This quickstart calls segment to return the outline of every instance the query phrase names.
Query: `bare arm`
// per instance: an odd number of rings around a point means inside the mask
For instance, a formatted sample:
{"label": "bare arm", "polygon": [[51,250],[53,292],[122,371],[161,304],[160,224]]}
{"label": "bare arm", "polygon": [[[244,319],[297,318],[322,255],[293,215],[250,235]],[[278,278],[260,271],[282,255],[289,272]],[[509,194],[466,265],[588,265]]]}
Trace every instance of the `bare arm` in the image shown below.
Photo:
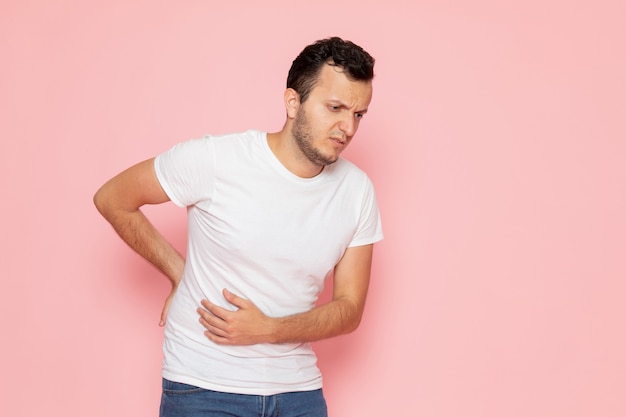
{"label": "bare arm", "polygon": [[140,255],[154,265],[168,277],[172,284],[172,292],[166,301],[161,317],[161,323],[163,325],[171,299],[182,276],[184,265],[184,259],[164,238],[155,228],[141,211],[140,207],[146,204],[160,204],[170,200],[159,184],[154,169],[154,159],[150,159],[131,167],[116,176],[103,185],[94,196],[94,202],[98,210],[127,244]]}
{"label": "bare arm", "polygon": [[311,342],[348,333],[356,329],[360,323],[365,304],[370,276],[373,244],[358,247],[348,248],[335,269],[333,295],[330,301],[307,312],[279,318],[271,318],[265,315],[251,302],[225,290],[223,295],[232,304],[238,307],[237,311],[226,310],[206,300],[201,301],[204,308],[199,308],[200,321],[207,330],[205,334],[211,340],[219,344],[230,345],[247,345],[261,343]]}

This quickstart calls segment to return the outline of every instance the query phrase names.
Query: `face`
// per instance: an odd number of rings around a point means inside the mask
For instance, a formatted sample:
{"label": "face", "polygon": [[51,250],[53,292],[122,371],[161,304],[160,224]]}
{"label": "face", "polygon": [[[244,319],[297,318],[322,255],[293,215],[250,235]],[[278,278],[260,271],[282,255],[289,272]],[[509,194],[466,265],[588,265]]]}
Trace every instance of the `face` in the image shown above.
{"label": "face", "polygon": [[343,73],[341,68],[325,64],[320,71],[318,81],[305,102],[299,104],[294,120],[292,131],[292,136],[300,151],[307,160],[317,166],[324,166],[334,163],[338,158],[340,154],[349,144],[357,130],[361,119],[367,111],[372,95],[372,82],[356,81],[351,80]]}

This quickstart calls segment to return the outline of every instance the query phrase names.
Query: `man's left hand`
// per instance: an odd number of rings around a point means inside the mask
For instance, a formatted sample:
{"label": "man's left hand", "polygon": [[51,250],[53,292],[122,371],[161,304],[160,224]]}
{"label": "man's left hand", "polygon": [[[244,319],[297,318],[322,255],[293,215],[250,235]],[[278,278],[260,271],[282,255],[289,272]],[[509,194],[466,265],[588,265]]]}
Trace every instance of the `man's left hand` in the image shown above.
{"label": "man's left hand", "polygon": [[197,309],[200,318],[200,322],[207,330],[204,334],[212,341],[221,345],[251,345],[261,343],[272,343],[272,319],[264,314],[255,304],[224,289],[223,294],[226,300],[238,309],[234,311],[223,308],[205,299],[201,301],[202,306]]}

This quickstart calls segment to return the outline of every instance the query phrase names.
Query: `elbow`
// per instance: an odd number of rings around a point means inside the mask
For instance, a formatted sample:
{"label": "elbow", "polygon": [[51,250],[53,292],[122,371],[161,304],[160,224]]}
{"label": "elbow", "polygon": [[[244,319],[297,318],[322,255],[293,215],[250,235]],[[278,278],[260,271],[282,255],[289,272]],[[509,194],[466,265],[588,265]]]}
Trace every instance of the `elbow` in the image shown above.
{"label": "elbow", "polygon": [[106,210],[106,199],[103,194],[102,189],[101,187],[94,195],[93,198],[93,202],[96,208],[103,216]]}
{"label": "elbow", "polygon": [[348,334],[353,332],[358,329],[362,319],[362,311],[357,312],[355,311],[349,318],[349,319],[344,322],[345,324],[343,330],[343,334]]}
{"label": "elbow", "polygon": [[357,330],[361,322],[361,316],[359,316],[352,321],[348,327],[346,333],[351,333]]}
{"label": "elbow", "polygon": [[94,194],[93,198],[93,202],[95,206],[98,211],[105,219],[109,220],[114,210],[111,196],[107,192],[107,191],[104,185]]}
{"label": "elbow", "polygon": [[337,329],[339,334],[348,334],[354,332],[359,326],[362,319],[364,308],[364,304],[360,302],[356,302],[348,299],[335,300],[338,304],[339,308],[337,310],[337,321],[339,325]]}

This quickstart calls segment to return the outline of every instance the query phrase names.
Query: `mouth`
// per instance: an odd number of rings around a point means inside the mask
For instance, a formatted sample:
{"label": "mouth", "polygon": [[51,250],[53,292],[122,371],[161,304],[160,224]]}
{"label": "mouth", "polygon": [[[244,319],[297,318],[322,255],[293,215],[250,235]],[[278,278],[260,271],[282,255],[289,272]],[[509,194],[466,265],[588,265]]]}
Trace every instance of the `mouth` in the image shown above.
{"label": "mouth", "polygon": [[346,142],[343,138],[331,137],[330,139],[333,144],[337,147],[341,147],[341,148],[345,146]]}

